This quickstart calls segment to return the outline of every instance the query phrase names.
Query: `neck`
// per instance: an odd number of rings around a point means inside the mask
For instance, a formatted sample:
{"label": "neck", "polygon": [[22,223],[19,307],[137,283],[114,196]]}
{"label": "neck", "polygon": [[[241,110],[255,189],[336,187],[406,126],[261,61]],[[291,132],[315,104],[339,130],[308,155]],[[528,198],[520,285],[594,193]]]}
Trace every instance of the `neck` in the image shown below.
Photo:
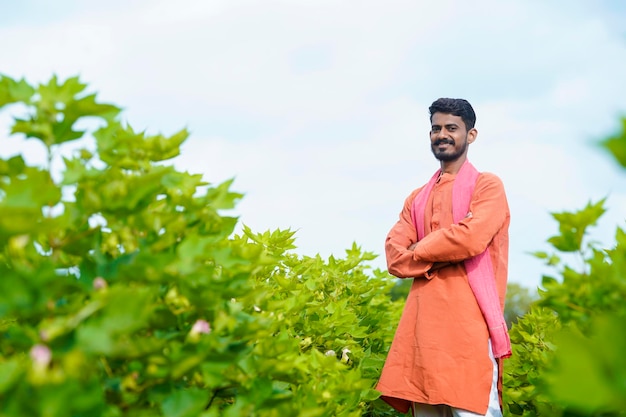
{"label": "neck", "polygon": [[464,155],[453,161],[441,161],[441,172],[449,174],[457,174],[467,159],[466,155]]}

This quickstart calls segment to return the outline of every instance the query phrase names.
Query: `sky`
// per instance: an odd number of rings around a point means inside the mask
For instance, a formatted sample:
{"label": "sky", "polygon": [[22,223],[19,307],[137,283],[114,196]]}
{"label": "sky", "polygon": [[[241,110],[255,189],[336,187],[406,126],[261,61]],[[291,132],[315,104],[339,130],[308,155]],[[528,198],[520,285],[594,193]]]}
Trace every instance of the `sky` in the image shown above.
{"label": "sky", "polygon": [[[550,213],[575,210],[606,197],[608,210],[589,237],[608,247],[613,243],[616,226],[623,227],[626,210],[626,174],[596,142],[617,132],[626,113],[626,2],[615,0],[552,2],[533,0],[424,1],[316,0],[111,0],[107,2],[23,0],[4,5],[0,20],[0,74],[34,83],[47,82],[54,73],[62,79],[78,75],[101,100],[124,108],[122,118],[138,130],[169,135],[187,127],[192,134],[173,163],[182,170],[201,174],[214,185],[234,177],[233,189],[245,195],[232,213],[254,230],[294,229],[298,254],[342,257],[353,243],[380,256],[368,265],[385,270],[384,241],[410,191],[424,184],[439,166],[430,151],[428,106],[439,97],[466,98],[477,112],[478,139],[469,147],[469,159],[479,170],[496,173],[504,183],[511,212],[509,281],[535,289],[540,285],[542,274],[552,272],[528,253],[550,249],[545,240],[558,232]],[[42,150],[36,142],[8,137],[9,113],[0,112],[0,156],[22,153],[31,164],[42,160]]]}

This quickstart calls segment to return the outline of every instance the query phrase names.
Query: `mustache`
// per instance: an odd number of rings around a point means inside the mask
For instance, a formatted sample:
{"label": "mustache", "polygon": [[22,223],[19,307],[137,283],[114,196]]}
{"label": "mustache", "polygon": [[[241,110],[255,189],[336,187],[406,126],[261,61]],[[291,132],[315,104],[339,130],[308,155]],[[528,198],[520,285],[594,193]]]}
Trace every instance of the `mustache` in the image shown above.
{"label": "mustache", "polygon": [[433,144],[434,146],[438,146],[442,144],[446,144],[453,145],[456,143],[451,139],[443,138],[439,139],[437,139]]}

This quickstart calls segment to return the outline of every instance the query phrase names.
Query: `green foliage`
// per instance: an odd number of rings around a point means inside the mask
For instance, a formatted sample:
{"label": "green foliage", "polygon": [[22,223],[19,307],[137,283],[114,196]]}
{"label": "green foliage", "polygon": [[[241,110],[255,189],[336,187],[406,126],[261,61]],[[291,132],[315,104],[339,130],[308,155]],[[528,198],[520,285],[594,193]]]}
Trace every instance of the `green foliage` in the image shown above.
{"label": "green foliage", "polygon": [[[377,401],[379,393],[373,390],[400,315],[401,304],[387,297],[395,282],[388,274],[365,265],[375,256],[354,245],[344,259],[298,256],[293,253],[293,232],[286,230],[256,233],[245,227],[240,235],[233,234],[238,220],[222,213],[234,207],[241,195],[230,190],[231,181],[216,185],[205,182],[201,176],[179,171],[164,163],[177,155],[188,133],[184,130],[169,136],[140,133],[119,120],[120,108],[99,102],[76,77],[35,86],[3,76],[0,80],[0,108],[17,104],[27,110],[14,120],[10,133],[41,141],[49,153],[47,167],[28,166],[20,155],[0,161],[0,397],[0,416],[224,416],[382,416],[395,414]],[[59,153],[65,143],[82,138],[92,139],[95,149],[81,149],[63,159],[63,167],[53,167],[53,153]]]}
{"label": "green foliage", "polygon": [[558,221],[560,234],[549,238],[548,242],[561,252],[576,252],[582,250],[582,242],[588,227],[596,225],[597,221],[605,211],[604,204],[605,200],[602,200],[595,204],[589,203],[585,208],[574,213],[569,212],[555,213],[551,215]]}
{"label": "green foliage", "polygon": [[392,300],[406,300],[410,290],[413,280],[409,279],[396,279],[395,285],[392,288],[390,292],[390,296]]}
{"label": "green foliage", "polygon": [[622,130],[614,136],[608,138],[601,142],[600,145],[611,154],[622,167],[626,168],[626,118],[622,118]]}
{"label": "green foliage", "polygon": [[512,348],[512,356],[504,362],[503,388],[504,410],[506,415],[520,415],[525,417],[540,416],[558,416],[561,410],[553,406],[549,397],[542,392],[543,373],[552,359],[555,347],[553,343],[555,333],[561,326],[555,313],[549,309],[535,306],[512,326],[510,333]]}
{"label": "green foliage", "polygon": [[[555,253],[539,252],[533,253],[557,272],[556,276],[544,276],[539,299],[530,313],[521,318],[512,329],[513,357],[506,362],[504,386],[505,390],[506,412],[510,415],[539,416],[626,416],[626,363],[624,359],[626,348],[626,305],[623,301],[626,297],[626,233],[618,226],[615,235],[615,244],[611,247],[601,247],[598,243],[586,241],[587,229],[595,225],[605,210],[605,199],[574,212],[553,213],[553,217],[559,222],[559,234],[547,240],[554,247]],[[623,139],[622,135],[603,142],[623,166]],[[573,266],[569,260],[572,256],[579,266]]]}
{"label": "green foliage", "polygon": [[626,408],[626,356],[626,329],[624,323],[626,317],[614,314],[599,315],[594,319],[592,331],[588,337],[572,329],[557,334],[556,343],[559,348],[553,365],[546,376],[547,391],[553,399],[583,415],[623,415]]}
{"label": "green foliage", "polygon": [[533,302],[537,299],[537,295],[535,292],[531,292],[529,288],[516,283],[508,283],[507,288],[504,313],[505,319],[509,328],[529,311]]}
{"label": "green foliage", "polygon": [[557,348],[553,365],[547,368],[545,378],[546,391],[555,403],[562,404],[564,408],[580,415],[607,416],[626,414],[626,363],[623,356],[626,346],[626,306],[623,301],[626,296],[626,235],[621,227],[616,229],[616,244],[612,248],[601,250],[593,246],[584,260],[588,271],[578,272],[567,266],[563,266],[563,282],[550,281],[542,303],[554,309],[559,315],[564,328],[555,337]]}
{"label": "green foliage", "polygon": [[[559,313],[560,320],[565,323],[572,321],[584,328],[594,315],[604,311],[615,311],[620,309],[626,292],[626,284],[620,268],[626,267],[623,256],[623,231],[618,228],[616,233],[617,245],[612,249],[603,249],[593,243],[589,243],[585,246],[581,240],[571,249],[576,252],[580,266],[576,268],[563,260],[561,254],[554,254],[549,257],[560,259],[551,265],[560,273],[561,279],[547,276],[543,277],[543,287],[541,305],[548,307]],[[575,229],[584,231],[590,226],[595,225],[599,214],[604,212],[604,199],[596,204],[589,204],[580,211],[573,213],[561,213],[555,214],[555,218],[561,222],[560,229],[564,235],[568,234],[567,230]],[[552,237],[550,240],[555,248],[562,251],[562,247]]]}

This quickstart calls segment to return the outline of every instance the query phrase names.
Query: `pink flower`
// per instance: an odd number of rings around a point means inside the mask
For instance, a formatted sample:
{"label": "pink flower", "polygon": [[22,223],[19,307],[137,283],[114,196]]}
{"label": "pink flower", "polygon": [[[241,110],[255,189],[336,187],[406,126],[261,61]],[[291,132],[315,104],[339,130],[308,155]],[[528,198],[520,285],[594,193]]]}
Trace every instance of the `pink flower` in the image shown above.
{"label": "pink flower", "polygon": [[48,347],[44,345],[40,344],[36,344],[30,350],[29,354],[35,365],[44,368],[48,366],[51,361],[52,357],[52,353]]}
{"label": "pink flower", "polygon": [[96,277],[93,281],[93,287],[95,290],[99,290],[108,287],[108,283],[107,282],[104,278],[100,277]]}
{"label": "pink flower", "polygon": [[201,319],[198,319],[194,324],[192,327],[190,334],[195,335],[205,334],[209,334],[212,330],[209,323],[205,320]]}

